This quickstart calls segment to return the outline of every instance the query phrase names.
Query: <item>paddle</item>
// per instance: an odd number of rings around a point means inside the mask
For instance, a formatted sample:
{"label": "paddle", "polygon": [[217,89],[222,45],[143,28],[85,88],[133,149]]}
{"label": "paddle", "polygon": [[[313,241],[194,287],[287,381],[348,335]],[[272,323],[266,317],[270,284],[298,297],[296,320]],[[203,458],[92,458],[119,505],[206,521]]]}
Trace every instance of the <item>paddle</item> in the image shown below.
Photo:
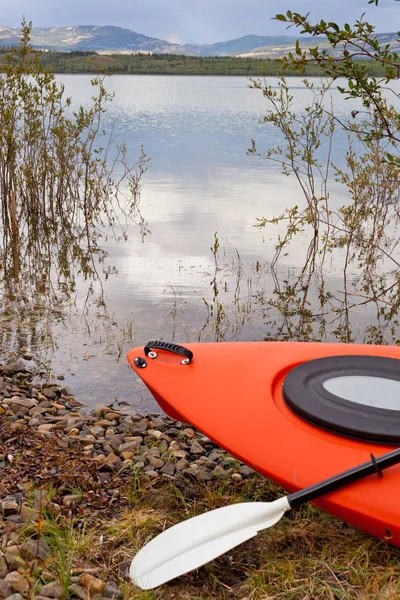
{"label": "paddle", "polygon": [[161,533],[140,550],[133,560],[130,569],[130,575],[133,582],[144,590],[154,588],[174,578],[201,566],[256,535],[259,531],[270,527],[279,521],[286,511],[375,473],[382,477],[382,470],[400,462],[400,448],[376,458],[371,453],[371,460],[307,488],[268,503],[258,502],[240,503],[213,510],[182,522]]}

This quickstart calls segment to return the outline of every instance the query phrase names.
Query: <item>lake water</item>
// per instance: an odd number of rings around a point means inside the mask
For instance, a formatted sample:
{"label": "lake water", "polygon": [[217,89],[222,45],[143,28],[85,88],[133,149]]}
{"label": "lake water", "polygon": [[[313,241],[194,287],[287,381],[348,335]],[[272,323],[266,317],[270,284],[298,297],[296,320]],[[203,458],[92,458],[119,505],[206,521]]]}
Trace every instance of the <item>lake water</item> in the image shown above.
{"label": "lake water", "polygon": [[[211,282],[215,273],[215,262],[211,249],[216,231],[219,239],[218,276],[226,283],[220,298],[232,306],[232,319],[225,332],[226,339],[261,340],[265,334],[261,320],[254,316],[240,325],[235,324],[235,299],[245,303],[257,287],[260,277],[254,276],[256,265],[267,265],[274,253],[274,230],[259,230],[254,227],[258,217],[271,217],[299,201],[300,193],[295,181],[282,175],[279,165],[245,154],[253,137],[262,151],[280,142],[278,130],[261,122],[266,106],[261,93],[248,87],[248,79],[241,77],[200,77],[114,76],[107,84],[108,89],[115,92],[115,98],[106,115],[104,125],[127,143],[130,160],[134,161],[142,144],[151,161],[142,181],[141,209],[152,233],[142,242],[138,228],[131,226],[127,243],[106,242],[110,262],[119,272],[103,283],[109,320],[93,307],[83,319],[82,310],[88,282],[78,282],[75,308],[71,308],[68,319],[54,326],[54,348],[47,353],[55,373],[63,373],[79,399],[91,406],[119,400],[147,409],[157,408],[155,403],[126,364],[124,354],[133,344],[141,345],[152,339],[187,341],[213,341],[215,332],[204,298],[210,305],[213,297]],[[88,75],[58,76],[75,103],[86,104],[93,92]],[[298,79],[291,79],[297,107],[304,106],[311,94]],[[353,107],[335,90],[334,99],[338,118],[347,118]],[[335,139],[332,159],[341,165],[346,145],[346,135]],[[334,204],[344,201],[342,188],[333,186]],[[231,268],[238,252],[241,260],[241,274]],[[294,266],[292,256],[286,266]]]}

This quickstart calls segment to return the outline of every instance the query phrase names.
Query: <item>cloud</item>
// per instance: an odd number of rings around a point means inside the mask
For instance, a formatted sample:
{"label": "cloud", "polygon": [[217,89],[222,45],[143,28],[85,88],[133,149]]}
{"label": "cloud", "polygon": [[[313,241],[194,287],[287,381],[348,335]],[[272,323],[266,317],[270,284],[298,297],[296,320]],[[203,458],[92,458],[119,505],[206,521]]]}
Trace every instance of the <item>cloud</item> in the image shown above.
{"label": "cloud", "polygon": [[272,20],[275,14],[289,9],[299,12],[310,12],[313,19],[334,20],[342,24],[344,14],[347,21],[353,23],[364,11],[371,23],[376,23],[378,31],[393,31],[399,8],[395,0],[387,0],[377,7],[368,5],[367,0],[309,0],[284,0],[235,0],[134,0],[115,0],[111,3],[101,3],[97,0],[71,0],[63,3],[52,0],[0,0],[0,24],[16,26],[20,23],[23,14],[37,26],[68,25],[75,24],[114,25],[128,28],[143,34],[182,43],[211,43],[239,37],[250,34],[267,35],[284,35],[288,33],[284,24]]}

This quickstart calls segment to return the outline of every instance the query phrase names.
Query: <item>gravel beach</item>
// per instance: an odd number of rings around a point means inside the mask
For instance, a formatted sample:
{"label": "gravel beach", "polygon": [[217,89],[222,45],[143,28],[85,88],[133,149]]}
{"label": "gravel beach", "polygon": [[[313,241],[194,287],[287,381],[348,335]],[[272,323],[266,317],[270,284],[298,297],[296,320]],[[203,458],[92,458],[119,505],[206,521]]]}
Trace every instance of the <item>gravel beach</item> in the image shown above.
{"label": "gravel beach", "polygon": [[[170,481],[189,498],[196,498],[204,488],[217,480],[238,484],[256,473],[220,449],[209,439],[188,425],[175,422],[164,415],[134,413],[116,409],[111,405],[88,411],[63,385],[62,378],[48,379],[30,353],[18,357],[12,356],[3,361],[0,372],[0,531],[2,535],[0,550],[0,598],[19,600],[26,598],[63,598],[63,590],[59,580],[50,580],[45,571],[52,550],[40,532],[44,512],[62,521],[80,513],[90,521],[90,515],[101,513],[110,520],[126,507],[126,490],[135,478],[144,478],[151,486],[163,479]],[[95,568],[72,569],[67,596],[81,599],[124,598],[117,581]],[[20,543],[20,531],[31,525],[32,536]],[[127,561],[119,566],[121,578],[129,578]],[[56,489],[51,499],[43,490]]]}

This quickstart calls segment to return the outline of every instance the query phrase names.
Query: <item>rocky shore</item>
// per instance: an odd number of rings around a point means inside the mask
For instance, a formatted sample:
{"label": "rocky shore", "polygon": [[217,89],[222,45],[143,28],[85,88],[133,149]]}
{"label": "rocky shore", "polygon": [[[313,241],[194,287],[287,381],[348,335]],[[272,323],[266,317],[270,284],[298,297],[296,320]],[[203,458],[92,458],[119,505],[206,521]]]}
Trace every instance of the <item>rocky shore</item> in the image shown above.
{"label": "rocky shore", "polygon": [[[100,517],[111,521],[124,510],[136,510],[132,498],[135,485],[156,488],[160,482],[170,482],[188,499],[201,495],[201,490],[217,481],[238,485],[255,474],[252,470],[228,455],[203,435],[191,427],[157,414],[128,414],[109,406],[88,412],[69,392],[60,379],[47,379],[28,353],[23,357],[9,357],[0,368],[0,535],[0,599],[12,600],[62,598],[77,598],[81,600],[121,599],[125,597],[121,583],[128,580],[129,558],[120,553],[119,562],[104,570],[99,560],[78,566],[71,565],[69,578],[55,577],[51,559],[58,540],[46,534],[47,517],[60,526],[82,527],[83,521],[94,522]],[[99,545],[105,536],[99,535]]]}

